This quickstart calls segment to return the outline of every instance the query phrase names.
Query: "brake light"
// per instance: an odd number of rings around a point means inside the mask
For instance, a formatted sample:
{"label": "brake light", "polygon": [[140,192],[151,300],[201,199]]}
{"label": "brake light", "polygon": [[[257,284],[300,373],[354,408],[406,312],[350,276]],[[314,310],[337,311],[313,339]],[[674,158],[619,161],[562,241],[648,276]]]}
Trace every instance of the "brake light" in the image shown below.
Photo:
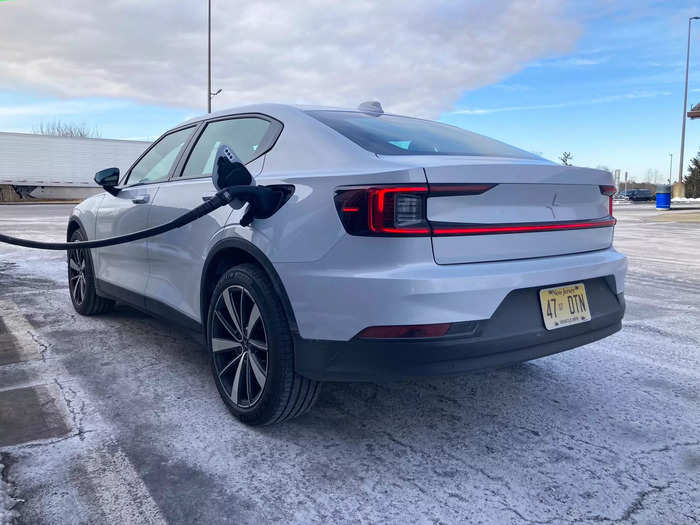
{"label": "brake light", "polygon": [[609,196],[609,214],[612,218],[613,214],[613,196],[616,192],[616,187],[612,185],[603,185],[599,186],[601,194]]}
{"label": "brake light", "polygon": [[430,235],[430,229],[425,214],[425,196],[428,192],[428,187],[423,185],[408,186],[370,187],[345,190],[338,192],[335,197],[336,206],[343,224],[347,232],[356,235],[406,235],[417,236]]}
{"label": "brake light", "polygon": [[492,188],[496,184],[438,184],[429,186],[422,185],[389,186],[352,188],[340,190],[335,194],[335,203],[342,223],[347,232],[354,235],[395,236],[430,236],[432,231],[426,215],[427,197],[431,195],[478,195]]}

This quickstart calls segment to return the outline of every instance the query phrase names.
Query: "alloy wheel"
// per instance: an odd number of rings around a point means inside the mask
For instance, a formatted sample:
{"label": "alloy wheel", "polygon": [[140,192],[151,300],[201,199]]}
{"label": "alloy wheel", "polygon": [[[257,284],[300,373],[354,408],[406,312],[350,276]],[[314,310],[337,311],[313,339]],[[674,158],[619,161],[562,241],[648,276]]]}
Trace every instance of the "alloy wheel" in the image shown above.
{"label": "alloy wheel", "polygon": [[259,307],[249,292],[243,286],[233,285],[223,290],[216,302],[210,336],[214,362],[218,380],[232,402],[240,408],[251,408],[258,402],[262,395],[267,380],[268,370],[268,342],[264,322]]}
{"label": "alloy wheel", "polygon": [[81,249],[73,249],[69,251],[69,287],[72,298],[76,304],[81,305],[85,301],[87,285],[86,272],[86,260],[85,251]]}

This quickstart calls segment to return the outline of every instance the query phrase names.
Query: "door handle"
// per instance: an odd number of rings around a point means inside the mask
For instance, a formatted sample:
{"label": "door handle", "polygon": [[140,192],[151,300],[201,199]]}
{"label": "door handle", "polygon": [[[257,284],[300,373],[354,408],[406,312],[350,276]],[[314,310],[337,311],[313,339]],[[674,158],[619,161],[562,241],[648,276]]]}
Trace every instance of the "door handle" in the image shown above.
{"label": "door handle", "polygon": [[149,196],[150,195],[146,194],[144,195],[140,195],[133,198],[132,199],[132,203],[137,204],[141,204],[148,203],[149,201]]}

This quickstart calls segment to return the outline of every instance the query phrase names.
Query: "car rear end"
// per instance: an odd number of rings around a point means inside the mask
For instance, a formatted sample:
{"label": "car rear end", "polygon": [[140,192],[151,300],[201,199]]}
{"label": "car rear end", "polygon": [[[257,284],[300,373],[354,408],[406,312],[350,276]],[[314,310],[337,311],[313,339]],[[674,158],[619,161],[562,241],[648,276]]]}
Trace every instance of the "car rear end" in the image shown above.
{"label": "car rear end", "polygon": [[[480,154],[430,154],[434,139],[429,133],[421,135],[412,151],[399,123],[379,137],[389,144],[385,149],[374,135],[370,144],[344,122],[336,130],[376,154],[377,160],[413,175],[404,182],[381,183],[381,175],[372,172],[338,184],[325,199],[335,208],[336,224],[342,233],[325,255],[309,264],[278,267],[293,306],[299,330],[295,344],[296,366],[299,373],[318,380],[383,380],[414,376],[458,373],[533,359],[596,341],[619,330],[625,307],[623,291],[626,259],[612,247],[615,221],[612,208],[613,182],[610,173],[590,169],[559,166],[499,143],[479,142]],[[376,120],[360,124],[374,131],[383,127]],[[391,145],[403,149],[406,153],[392,151]]]}

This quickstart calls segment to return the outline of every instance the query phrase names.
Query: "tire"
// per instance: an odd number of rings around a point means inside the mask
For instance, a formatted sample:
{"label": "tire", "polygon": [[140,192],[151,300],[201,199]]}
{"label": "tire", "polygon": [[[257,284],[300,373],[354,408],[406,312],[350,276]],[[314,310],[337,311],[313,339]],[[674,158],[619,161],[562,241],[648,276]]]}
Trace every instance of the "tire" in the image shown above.
{"label": "tire", "polygon": [[207,321],[207,343],[210,354],[212,374],[221,398],[234,416],[248,425],[265,425],[277,423],[302,415],[312,407],[319,394],[321,383],[305,378],[294,371],[294,352],[292,335],[279,298],[264,271],[254,264],[242,264],[227,271],[218,282],[210,300]]}
{"label": "tire", "polygon": [[[86,249],[77,249],[68,251],[68,268],[69,290],[71,301],[76,312],[82,315],[88,316],[106,313],[114,307],[114,301],[96,295],[94,272],[90,251]],[[79,227],[70,237],[70,242],[88,240],[85,234]]]}

